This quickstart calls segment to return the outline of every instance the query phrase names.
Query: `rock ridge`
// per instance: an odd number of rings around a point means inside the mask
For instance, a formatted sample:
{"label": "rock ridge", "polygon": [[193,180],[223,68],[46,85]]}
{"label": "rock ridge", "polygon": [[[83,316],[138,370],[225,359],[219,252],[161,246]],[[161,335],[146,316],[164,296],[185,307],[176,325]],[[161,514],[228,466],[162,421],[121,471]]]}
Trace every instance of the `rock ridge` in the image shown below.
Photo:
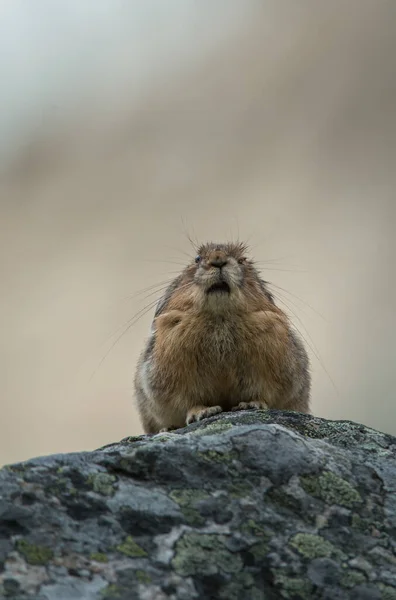
{"label": "rock ridge", "polygon": [[50,455],[0,469],[0,598],[19,600],[141,600],[248,599],[396,600],[396,438],[351,421],[331,421],[298,413],[278,411],[247,411],[224,413],[177,431],[149,436],[130,437],[91,452]]}

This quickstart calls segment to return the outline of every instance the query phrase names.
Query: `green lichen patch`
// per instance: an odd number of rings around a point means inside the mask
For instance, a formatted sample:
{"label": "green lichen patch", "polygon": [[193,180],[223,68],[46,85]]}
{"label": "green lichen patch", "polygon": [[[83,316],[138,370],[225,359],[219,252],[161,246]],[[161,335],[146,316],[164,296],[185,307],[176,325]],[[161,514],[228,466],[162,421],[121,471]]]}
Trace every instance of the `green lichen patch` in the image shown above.
{"label": "green lichen patch", "polygon": [[189,506],[201,500],[208,499],[209,495],[206,491],[199,489],[190,488],[178,489],[178,488],[172,490],[169,495],[172,500],[181,506]]}
{"label": "green lichen patch", "polygon": [[46,565],[53,557],[53,552],[50,548],[43,546],[32,544],[25,540],[21,539],[16,542],[16,547],[18,551],[25,559],[29,564],[34,565]]}
{"label": "green lichen patch", "polygon": [[51,495],[56,497],[63,496],[76,496],[78,492],[74,486],[70,478],[64,475],[60,476],[66,472],[64,467],[61,472],[58,468],[56,478],[51,478],[45,487],[45,491],[47,495]]}
{"label": "green lichen patch", "polygon": [[117,599],[121,597],[122,595],[122,588],[115,584],[111,584],[101,591],[101,596],[107,600]]}
{"label": "green lichen patch", "polygon": [[90,487],[92,487],[93,491],[102,495],[106,496],[110,496],[114,495],[115,491],[114,484],[117,479],[115,476],[106,473],[100,472],[99,473],[91,474],[88,478],[87,482]]}
{"label": "green lichen patch", "polygon": [[[363,518],[358,513],[353,513],[351,519],[351,527],[355,530],[366,535],[372,535],[374,530],[378,532],[382,530],[383,526],[383,520],[372,518],[367,517]],[[372,517],[372,514],[369,516]]]}
{"label": "green lichen patch", "polygon": [[363,449],[369,452],[374,453],[380,457],[385,457],[393,455],[391,451],[385,448],[381,448],[379,444],[381,438],[377,438],[373,440],[375,441],[366,441],[362,442],[361,447]]}
{"label": "green lichen patch", "polygon": [[252,519],[250,519],[244,523],[240,527],[241,532],[246,535],[250,535],[256,538],[262,538],[269,539],[271,535],[270,533],[262,524],[258,523]]}
{"label": "green lichen patch", "polygon": [[227,490],[232,498],[238,499],[248,497],[252,495],[253,489],[252,485],[246,482],[236,482],[227,486]]}
{"label": "green lichen patch", "polygon": [[139,558],[147,556],[147,552],[140,546],[139,546],[131,536],[127,536],[127,538],[120,544],[115,548],[120,552],[132,558]]}
{"label": "green lichen patch", "polygon": [[264,559],[267,555],[269,550],[268,551],[268,546],[266,542],[258,542],[249,548],[249,553],[253,556],[254,560],[257,565],[261,565],[262,564]]}
{"label": "green lichen patch", "polygon": [[215,422],[198,429],[196,429],[190,432],[189,435],[198,436],[212,435],[215,434],[222,433],[230,429],[232,429],[233,425],[227,422]]}
{"label": "green lichen patch", "polygon": [[136,577],[139,583],[144,584],[150,584],[152,580],[149,574],[146,572],[142,570],[137,570],[136,573],[135,571]]}
{"label": "green lichen patch", "polygon": [[102,563],[106,563],[108,562],[108,558],[106,554],[99,552],[93,552],[95,553],[91,553],[90,558],[91,560]]}
{"label": "green lichen patch", "polygon": [[8,471],[15,474],[22,475],[27,471],[27,465],[23,464],[15,464],[13,465],[5,465],[5,466],[1,468],[5,470],[3,471]]}
{"label": "green lichen patch", "polygon": [[271,415],[271,421],[283,426],[296,433],[301,435],[306,438],[318,439],[322,439],[325,435],[319,426],[311,420],[311,417],[307,417],[295,411],[282,411],[283,414],[278,413],[275,419],[273,412]]}
{"label": "green lichen patch", "polygon": [[298,533],[292,537],[289,543],[293,547],[303,556],[308,559],[311,559],[323,557],[329,557],[333,554],[337,553],[337,549],[329,542],[318,535],[305,533]]}
{"label": "green lichen patch", "polygon": [[214,450],[205,450],[197,453],[198,456],[210,462],[222,463],[227,464],[231,463],[234,460],[238,458],[238,454],[234,450],[226,451],[226,450],[221,452]]}
{"label": "green lichen patch", "polygon": [[200,514],[198,510],[190,507],[183,507],[181,510],[184,517],[186,523],[191,526],[196,527],[202,527],[206,521],[204,517]]}
{"label": "green lichen patch", "polygon": [[275,585],[280,588],[280,592],[283,598],[292,599],[297,598],[301,600],[308,600],[312,598],[312,583],[307,579],[288,576],[281,572],[275,574]]}
{"label": "green lichen patch", "polygon": [[189,525],[197,527],[202,526],[205,522],[205,518],[201,516],[197,509],[193,507],[196,502],[209,498],[209,494],[203,490],[199,490],[192,488],[185,489],[173,489],[168,496],[180,506],[185,520]]}
{"label": "green lichen patch", "polygon": [[351,526],[355,529],[363,533],[369,532],[371,528],[371,524],[369,520],[367,519],[362,518],[359,514],[355,513],[352,515],[351,522]]}
{"label": "green lichen patch", "polygon": [[367,578],[365,576],[361,571],[355,570],[349,570],[344,572],[340,582],[342,586],[349,589],[367,582]]}
{"label": "green lichen patch", "polygon": [[272,418],[268,411],[262,410],[252,410],[244,413],[238,414],[238,425],[256,425],[262,423],[267,424]]}
{"label": "green lichen patch", "polygon": [[186,533],[180,538],[176,544],[174,557],[172,561],[172,565],[176,572],[183,577],[195,575],[209,575],[223,572],[226,573],[235,573],[241,570],[243,566],[242,560],[240,556],[229,551],[224,544],[223,536],[212,534],[201,534],[193,532],[191,533]]}
{"label": "green lichen patch", "polygon": [[396,600],[396,587],[390,586],[380,583],[378,586],[381,592],[381,600]]}
{"label": "green lichen patch", "polygon": [[128,458],[124,458],[120,459],[117,466],[118,466],[119,471],[123,472],[129,475],[129,474],[134,473],[134,463],[130,460],[129,456]]}
{"label": "green lichen patch", "polygon": [[301,485],[305,491],[311,495],[322,499],[328,504],[335,504],[349,508],[351,508],[357,504],[362,503],[362,499],[359,493],[349,482],[329,471],[327,471],[318,476],[306,476],[300,478]]}
{"label": "green lichen patch", "polygon": [[54,495],[61,494],[66,492],[70,492],[70,489],[73,489],[71,482],[68,478],[64,477],[57,477],[56,481],[52,480],[50,484],[46,486],[46,492]]}
{"label": "green lichen patch", "polygon": [[[354,423],[347,421],[327,421],[323,419],[317,419],[309,417],[300,418],[303,416],[298,414],[298,419],[293,423],[295,430],[306,436],[321,439],[333,438],[334,436],[347,437],[348,439],[352,439],[355,427]],[[300,423],[304,427],[301,429],[297,429]],[[289,426],[289,421],[285,425]]]}
{"label": "green lichen patch", "polygon": [[156,434],[154,439],[153,437],[153,442],[156,443],[158,442],[165,443],[173,439],[179,435],[170,432],[166,432],[167,433]]}

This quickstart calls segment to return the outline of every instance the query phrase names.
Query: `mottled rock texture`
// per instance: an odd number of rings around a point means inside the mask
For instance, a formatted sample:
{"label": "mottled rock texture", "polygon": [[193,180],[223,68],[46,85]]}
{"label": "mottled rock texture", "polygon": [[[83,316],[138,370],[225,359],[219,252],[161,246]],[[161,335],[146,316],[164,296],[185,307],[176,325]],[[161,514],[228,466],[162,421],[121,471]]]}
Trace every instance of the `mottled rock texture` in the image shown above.
{"label": "mottled rock texture", "polygon": [[177,432],[130,438],[96,451],[46,457],[7,467],[0,471],[0,597],[9,599],[62,600],[198,599],[257,600],[316,598],[326,600],[396,600],[396,439],[353,422],[332,422],[296,413],[273,411],[250,411],[217,416]]}

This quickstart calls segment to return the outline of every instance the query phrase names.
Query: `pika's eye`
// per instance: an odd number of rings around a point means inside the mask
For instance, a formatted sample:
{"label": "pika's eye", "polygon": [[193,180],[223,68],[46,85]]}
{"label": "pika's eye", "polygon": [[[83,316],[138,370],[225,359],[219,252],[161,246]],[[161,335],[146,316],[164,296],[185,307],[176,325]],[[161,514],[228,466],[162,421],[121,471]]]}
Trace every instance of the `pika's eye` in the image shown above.
{"label": "pika's eye", "polygon": [[195,258],[195,263],[199,264],[198,263],[201,261],[201,256],[199,255],[198,254]]}
{"label": "pika's eye", "polygon": [[238,259],[238,263],[241,264],[245,263],[246,262],[246,258],[244,257],[242,257]]}

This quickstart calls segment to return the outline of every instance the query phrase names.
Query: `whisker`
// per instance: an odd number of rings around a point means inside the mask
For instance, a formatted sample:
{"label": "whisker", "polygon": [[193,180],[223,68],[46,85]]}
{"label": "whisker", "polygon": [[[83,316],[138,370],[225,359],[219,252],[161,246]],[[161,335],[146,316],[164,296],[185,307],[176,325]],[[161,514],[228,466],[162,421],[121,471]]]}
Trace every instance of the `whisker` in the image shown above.
{"label": "whisker", "polygon": [[143,263],[144,262],[157,263],[161,263],[172,264],[177,265],[183,268],[185,268],[187,264],[173,260],[153,259],[141,259]]}
{"label": "whisker", "polygon": [[152,300],[136,313],[125,322],[121,325],[102,342],[101,346],[107,343],[111,340],[111,338],[118,334],[120,330],[121,330],[131,321],[137,317],[146,310],[147,307],[149,309],[154,307],[159,300],[160,300],[161,296],[159,296],[159,297],[153,300]]}
{"label": "whisker", "polygon": [[304,329],[311,343],[309,342],[299,328],[294,324],[293,325],[296,329],[312,352],[329,379],[335,391],[339,396],[339,391],[334,381],[325,366],[319,352],[314,343],[307,329],[302,321],[290,307],[285,301],[278,297],[277,299],[287,308],[299,322]]}
{"label": "whisker", "polygon": [[289,257],[284,257],[276,259],[260,260],[262,261],[253,260],[254,264],[259,265],[266,265],[268,264],[277,266],[279,263],[279,266],[284,267],[294,267],[301,268],[301,266],[297,264],[289,263],[282,263],[280,262],[284,260]]}
{"label": "whisker", "polygon": [[316,348],[314,343],[306,327],[299,316],[295,313],[288,303],[290,301],[283,298],[283,299],[278,296],[277,295],[277,300],[278,300],[283,303],[283,304],[292,314],[299,322],[303,328],[311,342],[313,347],[312,350],[315,350],[315,352],[318,352],[318,349]]}
{"label": "whisker", "polygon": [[303,273],[307,273],[308,271],[309,270],[293,269],[288,269],[278,268],[280,269],[272,268],[268,268],[264,266],[263,271],[271,271],[284,272]]}
{"label": "whisker", "polygon": [[[110,341],[112,337],[118,334],[121,329],[122,329],[135,319],[137,320],[146,313],[146,308],[147,312],[157,304],[160,300],[162,296],[160,294],[158,297],[151,301],[144,307],[141,309],[132,317],[116,329],[116,331],[114,332],[103,341],[101,345],[103,345]],[[180,290],[184,289],[187,287],[192,285],[192,282],[188,282],[177,289]],[[158,292],[157,289],[153,294]],[[98,367],[99,369],[100,364],[103,362],[102,360]],[[113,347],[112,345],[110,349]],[[116,338],[119,339],[121,338]]]}
{"label": "whisker", "polygon": [[185,256],[190,260],[194,259],[193,258],[193,256],[185,251],[179,248],[177,248],[169,246],[165,246],[163,247],[173,251],[178,252],[179,252]]}
{"label": "whisker", "polygon": [[164,286],[158,287],[157,287],[152,291],[142,296],[143,301],[144,300],[151,296],[155,294],[159,294],[158,298],[158,302],[160,300],[162,296],[162,292],[166,292],[166,291],[169,286],[169,284],[165,284]]}
{"label": "whisker", "polygon": [[199,243],[196,235],[194,229],[193,230],[193,234],[195,238],[195,240],[192,239],[192,237],[188,231],[185,221],[184,217],[182,215],[181,219],[184,233],[186,237],[190,243],[195,253],[196,253],[199,246]]}
{"label": "whisker", "polygon": [[170,279],[168,280],[164,280],[155,284],[148,286],[147,287],[137,291],[124,297],[120,299],[121,301],[133,298],[134,297],[141,295],[153,289],[162,287],[170,284],[172,280]]}
{"label": "whisker", "polygon": [[276,299],[287,301],[291,303],[296,309],[300,311],[306,316],[308,316],[307,314],[299,305],[289,298],[285,297],[280,291],[277,290],[275,293],[273,290],[271,290]]}
{"label": "whisker", "polygon": [[[99,362],[96,368],[90,376],[89,381],[91,381],[109,354],[116,345],[124,335],[128,332],[130,328],[134,325],[154,307],[159,301],[160,297],[159,297],[151,301],[142,309],[116,330],[106,341],[118,333],[121,329],[126,328],[118,336],[111,345],[105,354]],[[193,283],[189,282],[180,287],[179,290],[184,289]]]}
{"label": "whisker", "polygon": [[96,368],[91,375],[89,381],[91,381],[111,351],[120,340],[138,320],[144,316],[154,307],[158,300],[154,300],[148,304],[145,308],[140,311],[131,319],[127,323],[122,326],[127,326],[122,332],[115,340],[102,358],[99,362]]}
{"label": "whisker", "polygon": [[265,261],[255,261],[257,264],[262,263],[271,262],[278,262],[286,259],[291,258],[290,255],[289,256],[285,256],[273,259],[268,259]]}
{"label": "whisker", "polygon": [[[235,241],[234,237],[233,228],[231,224],[230,223],[227,235],[227,236],[231,244],[238,244],[239,242],[239,227],[237,222],[237,237]],[[235,217],[233,220],[237,221],[236,220]]]}
{"label": "whisker", "polygon": [[200,245],[200,243],[198,239],[198,237],[195,231],[194,226],[192,226],[192,236],[194,237],[193,244],[194,251],[196,251]]}
{"label": "whisker", "polygon": [[[143,297],[145,299],[159,292],[166,291],[166,289],[170,286],[166,285],[161,288],[157,289],[156,289],[150,293],[149,293]],[[158,300],[162,297],[160,296],[159,296]]]}
{"label": "whisker", "polygon": [[[135,296],[141,295],[153,289],[160,291],[163,289],[165,289],[170,285],[171,285],[175,278],[171,278],[171,279],[163,281],[143,289],[135,293],[125,297],[126,300]],[[180,274],[180,271],[169,271],[166,273],[173,274]]]}
{"label": "whisker", "polygon": [[251,250],[253,247],[257,246],[257,244],[253,246],[252,247],[251,241],[253,237],[251,233],[246,239],[245,237],[245,243],[247,247]]}
{"label": "whisker", "polygon": [[[173,278],[166,281],[160,282],[151,286],[142,289],[122,297],[115,299],[108,303],[106,310],[113,309],[118,303],[126,301],[134,298],[140,295],[145,293],[145,292],[158,287],[160,292],[160,286],[168,284],[168,285],[172,282]],[[177,271],[176,274],[181,272]],[[166,272],[169,273],[171,272]]]}
{"label": "whisker", "polygon": [[275,287],[279,290],[281,290],[286,293],[294,297],[302,303],[307,305],[308,307],[325,321],[328,322],[328,320],[318,311],[313,307],[306,301],[295,294],[278,285],[271,282],[266,282],[271,286]]}

